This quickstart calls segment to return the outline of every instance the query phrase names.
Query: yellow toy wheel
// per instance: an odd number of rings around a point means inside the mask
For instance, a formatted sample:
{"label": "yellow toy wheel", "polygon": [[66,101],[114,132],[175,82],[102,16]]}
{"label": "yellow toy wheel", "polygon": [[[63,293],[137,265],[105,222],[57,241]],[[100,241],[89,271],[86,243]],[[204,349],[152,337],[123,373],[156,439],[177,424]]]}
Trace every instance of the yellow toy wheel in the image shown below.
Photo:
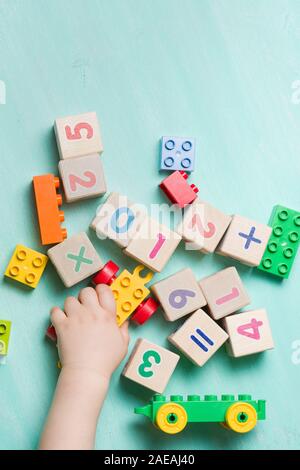
{"label": "yellow toy wheel", "polygon": [[156,424],[159,429],[164,432],[170,434],[175,434],[181,432],[185,427],[187,423],[188,419],[187,414],[184,408],[180,405],[176,403],[166,403],[160,407],[157,413],[156,420]]}
{"label": "yellow toy wheel", "polygon": [[255,408],[250,404],[243,402],[238,402],[230,406],[226,412],[226,416],[225,417],[226,421],[226,425],[232,430],[239,433],[246,433],[252,430],[256,426],[257,420],[257,414]]}

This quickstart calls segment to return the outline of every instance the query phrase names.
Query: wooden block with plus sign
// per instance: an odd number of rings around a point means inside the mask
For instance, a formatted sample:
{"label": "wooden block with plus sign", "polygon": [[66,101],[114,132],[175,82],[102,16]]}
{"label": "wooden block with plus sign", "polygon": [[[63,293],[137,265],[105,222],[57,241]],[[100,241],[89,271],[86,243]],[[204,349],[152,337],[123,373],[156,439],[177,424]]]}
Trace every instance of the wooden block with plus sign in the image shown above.
{"label": "wooden block with plus sign", "polygon": [[122,373],[125,377],[157,393],[162,393],[165,389],[169,381],[180,358],[178,355],[162,347],[141,338],[137,340],[137,341]]}
{"label": "wooden block with plus sign", "polygon": [[234,215],[231,223],[224,237],[217,248],[217,253],[224,256],[230,257],[250,266],[258,266],[260,263],[264,253],[272,231],[271,227],[238,215]]}
{"label": "wooden block with plus sign", "polygon": [[237,311],[250,303],[250,298],[235,267],[229,267],[218,272],[199,281],[199,285],[207,301],[210,313],[213,318],[217,320]]}
{"label": "wooden block with plus sign", "polygon": [[234,357],[240,357],[257,353],[274,348],[274,344],[271,330],[266,310],[264,309],[259,309],[240,313],[224,318],[223,325],[229,336],[227,347],[228,354]]}
{"label": "wooden block with plus sign", "polygon": [[65,286],[70,287],[91,276],[101,269],[105,265],[102,261],[88,237],[84,232],[76,235],[48,250],[48,255],[55,267]]}
{"label": "wooden block with plus sign", "polygon": [[97,153],[100,154],[103,152],[103,148],[97,116],[95,112],[90,112],[77,115],[74,115],[56,119],[54,126],[59,153],[61,159],[74,158]]}
{"label": "wooden block with plus sign", "polygon": [[213,320],[202,310],[200,309],[190,316],[180,328],[168,337],[169,341],[188,357],[196,366],[203,366],[222,345],[228,338],[227,333]]}
{"label": "wooden block with plus sign", "polygon": [[165,318],[169,321],[174,321],[188,314],[193,312],[206,305],[206,300],[201,289],[197,283],[197,281],[193,272],[190,268],[186,268],[152,285],[151,289],[161,304]]}

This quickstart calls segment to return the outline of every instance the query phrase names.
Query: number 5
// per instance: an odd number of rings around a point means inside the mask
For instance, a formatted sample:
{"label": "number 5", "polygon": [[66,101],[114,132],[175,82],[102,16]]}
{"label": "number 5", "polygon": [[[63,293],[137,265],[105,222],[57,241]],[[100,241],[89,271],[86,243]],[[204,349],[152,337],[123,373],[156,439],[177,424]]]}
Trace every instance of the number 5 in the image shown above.
{"label": "number 5", "polygon": [[72,132],[72,130],[70,126],[65,126],[65,130],[67,139],[70,140],[79,140],[83,138],[81,131],[86,129],[86,138],[90,140],[93,136],[93,129],[91,125],[87,123],[83,122],[82,122],[77,124],[74,128],[74,132]]}

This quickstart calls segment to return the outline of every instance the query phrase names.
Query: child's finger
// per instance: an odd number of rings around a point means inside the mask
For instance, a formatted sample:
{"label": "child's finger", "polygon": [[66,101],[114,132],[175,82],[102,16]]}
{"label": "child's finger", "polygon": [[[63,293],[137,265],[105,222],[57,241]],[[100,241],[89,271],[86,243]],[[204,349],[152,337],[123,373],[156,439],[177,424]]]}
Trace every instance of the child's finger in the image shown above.
{"label": "child's finger", "polygon": [[82,289],[79,294],[78,296],[78,300],[83,304],[90,307],[94,307],[98,305],[98,297],[96,292],[94,288],[90,287],[85,287],[87,288]]}
{"label": "child's finger", "polygon": [[53,307],[50,313],[51,319],[51,321],[54,327],[56,327],[60,325],[61,323],[65,321],[66,317],[65,313],[58,307]]}
{"label": "child's finger", "polygon": [[96,286],[96,291],[97,293],[100,306],[105,310],[114,315],[116,315],[116,304],[113,293],[109,286],[108,286],[104,284],[100,284]]}
{"label": "child's finger", "polygon": [[65,300],[64,309],[65,313],[68,317],[72,315],[77,312],[81,305],[79,301],[79,300],[74,297],[69,297]]}
{"label": "child's finger", "polygon": [[120,328],[121,333],[127,345],[129,344],[129,323],[127,320],[125,323],[124,322]]}

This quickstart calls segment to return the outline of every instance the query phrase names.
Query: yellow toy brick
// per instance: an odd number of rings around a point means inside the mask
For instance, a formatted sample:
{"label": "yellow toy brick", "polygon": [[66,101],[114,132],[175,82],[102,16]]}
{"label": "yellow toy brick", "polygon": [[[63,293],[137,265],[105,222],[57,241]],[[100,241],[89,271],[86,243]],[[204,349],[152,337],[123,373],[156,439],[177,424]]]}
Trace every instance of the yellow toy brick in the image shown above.
{"label": "yellow toy brick", "polygon": [[10,336],[11,326],[11,322],[7,320],[0,320],[0,357],[2,356],[6,356],[8,353],[9,340]]}
{"label": "yellow toy brick", "polygon": [[138,265],[132,273],[126,270],[123,271],[113,282],[111,286],[117,305],[117,322],[120,327],[148,295],[150,293],[149,289],[145,285],[153,278],[153,273],[149,272],[145,277],[139,275],[146,268],[142,265]]}
{"label": "yellow toy brick", "polygon": [[17,246],[5,273],[5,276],[19,282],[32,288],[36,288],[47,264],[48,260],[47,256],[22,245],[17,245]]}

